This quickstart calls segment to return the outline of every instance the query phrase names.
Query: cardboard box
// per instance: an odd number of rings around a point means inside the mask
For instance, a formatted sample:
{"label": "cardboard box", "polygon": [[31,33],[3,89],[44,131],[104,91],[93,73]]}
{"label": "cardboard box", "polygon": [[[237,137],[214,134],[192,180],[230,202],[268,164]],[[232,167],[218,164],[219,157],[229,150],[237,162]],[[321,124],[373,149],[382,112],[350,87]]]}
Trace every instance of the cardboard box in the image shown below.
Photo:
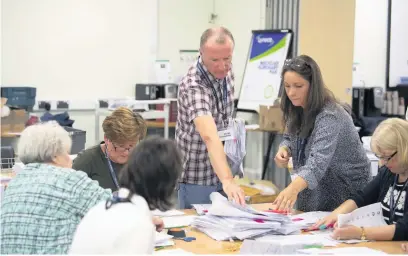
{"label": "cardboard box", "polygon": [[260,130],[277,132],[283,132],[284,128],[284,124],[282,122],[283,114],[281,110],[279,105],[272,106],[260,105],[259,112],[259,128]]}
{"label": "cardboard box", "polygon": [[[29,118],[29,114],[24,110],[20,109],[16,110],[10,110],[10,114],[8,116],[4,117],[1,118],[1,136],[4,137],[15,137],[19,135],[25,128],[27,122]],[[3,98],[1,100],[1,107],[3,107],[7,101],[7,99]]]}

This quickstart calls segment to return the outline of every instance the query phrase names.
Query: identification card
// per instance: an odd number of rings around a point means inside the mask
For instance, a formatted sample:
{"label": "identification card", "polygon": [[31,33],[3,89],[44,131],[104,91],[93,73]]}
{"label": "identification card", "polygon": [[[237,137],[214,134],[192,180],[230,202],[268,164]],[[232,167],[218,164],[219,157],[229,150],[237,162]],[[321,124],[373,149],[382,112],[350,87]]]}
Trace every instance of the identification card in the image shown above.
{"label": "identification card", "polygon": [[233,132],[234,131],[230,128],[228,129],[220,130],[218,131],[218,135],[221,141],[231,140],[234,139]]}

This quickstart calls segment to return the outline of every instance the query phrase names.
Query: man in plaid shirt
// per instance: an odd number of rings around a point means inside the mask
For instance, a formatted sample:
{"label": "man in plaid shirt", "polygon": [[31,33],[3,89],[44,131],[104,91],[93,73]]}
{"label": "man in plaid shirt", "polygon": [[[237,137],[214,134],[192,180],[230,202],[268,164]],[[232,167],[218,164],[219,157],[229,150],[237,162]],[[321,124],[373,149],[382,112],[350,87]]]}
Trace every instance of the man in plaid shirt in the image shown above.
{"label": "man in plaid shirt", "polygon": [[229,198],[241,204],[245,204],[244,193],[234,181],[224,150],[219,131],[227,129],[229,118],[232,118],[234,89],[233,85],[234,77],[231,68],[231,63],[234,44],[233,36],[227,28],[219,27],[206,30],[201,37],[200,44],[200,56],[197,62],[192,65],[181,81],[178,92],[178,114],[176,128],[176,142],[183,155],[183,172],[179,184],[178,193],[179,205],[180,209],[191,208],[191,204],[201,204],[210,203],[209,195],[214,191],[225,192]]}

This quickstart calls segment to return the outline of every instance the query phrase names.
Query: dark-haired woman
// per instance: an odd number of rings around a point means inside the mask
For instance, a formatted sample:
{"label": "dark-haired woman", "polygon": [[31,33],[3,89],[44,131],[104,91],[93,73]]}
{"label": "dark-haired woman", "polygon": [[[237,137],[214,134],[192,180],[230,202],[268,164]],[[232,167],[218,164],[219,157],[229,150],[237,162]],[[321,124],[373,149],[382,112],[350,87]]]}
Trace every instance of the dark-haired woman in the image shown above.
{"label": "dark-haired woman", "polygon": [[275,161],[278,166],[285,168],[291,156],[293,161],[293,171],[295,176],[290,185],[281,192],[275,201],[276,207],[281,210],[290,210],[297,201],[297,209],[303,211],[332,211],[359,189],[367,184],[370,179],[370,164],[353,123],[351,116],[337,101],[330,90],[324,84],[319,66],[311,57],[302,55],[285,62],[282,73],[282,81],[284,88],[281,101],[281,107],[286,128],[284,138],[275,157]]}
{"label": "dark-haired woman", "polygon": [[157,223],[152,218],[151,210],[158,209],[164,212],[172,207],[171,201],[182,167],[181,157],[174,142],[161,138],[148,138],[139,143],[131,152],[128,162],[121,171],[119,177],[120,188],[116,196],[95,206],[85,216],[77,228],[70,251],[71,254],[151,254],[154,248],[155,238],[155,227]]}

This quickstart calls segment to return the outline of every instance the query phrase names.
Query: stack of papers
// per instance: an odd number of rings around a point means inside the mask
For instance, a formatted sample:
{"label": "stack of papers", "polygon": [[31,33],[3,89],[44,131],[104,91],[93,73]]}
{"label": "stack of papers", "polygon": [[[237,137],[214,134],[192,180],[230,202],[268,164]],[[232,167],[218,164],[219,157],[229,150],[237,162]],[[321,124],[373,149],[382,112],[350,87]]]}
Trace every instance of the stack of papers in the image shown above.
{"label": "stack of papers", "polygon": [[296,224],[289,216],[271,212],[261,212],[254,209],[247,205],[243,206],[229,201],[219,193],[212,193],[210,196],[212,203],[206,215],[196,217],[191,225],[212,238],[218,241],[238,239],[241,240],[261,236],[267,234],[282,234],[286,235],[300,232],[300,225]]}
{"label": "stack of papers", "polygon": [[167,234],[162,232],[156,232],[155,241],[155,247],[159,247],[172,246],[175,244],[173,240],[172,241],[173,236]]}

